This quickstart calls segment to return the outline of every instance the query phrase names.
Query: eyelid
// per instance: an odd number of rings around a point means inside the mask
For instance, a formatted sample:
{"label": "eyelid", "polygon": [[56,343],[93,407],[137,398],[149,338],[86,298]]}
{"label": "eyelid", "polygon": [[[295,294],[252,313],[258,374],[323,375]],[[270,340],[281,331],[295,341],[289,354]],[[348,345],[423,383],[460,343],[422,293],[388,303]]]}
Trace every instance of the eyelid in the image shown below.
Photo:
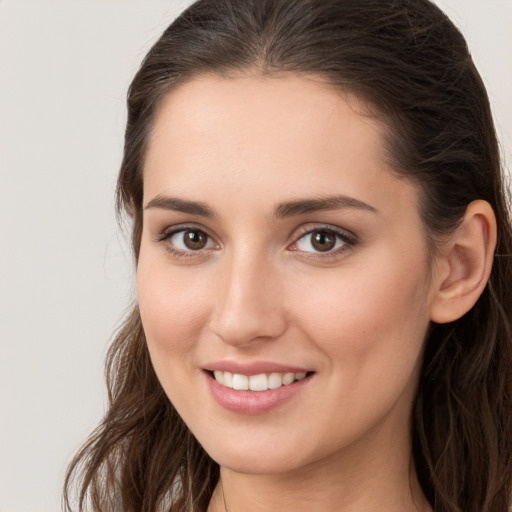
{"label": "eyelid", "polygon": [[[359,243],[358,237],[355,234],[348,230],[332,224],[322,224],[308,223],[298,228],[293,235],[293,242],[287,246],[287,250],[302,253],[303,257],[310,258],[332,258],[355,248]],[[318,251],[303,251],[293,247],[301,238],[318,231],[326,231],[332,233],[341,239],[344,243],[342,247],[324,252]],[[154,241],[158,243],[164,243],[177,233],[188,230],[195,230],[203,232],[216,246],[216,249],[220,248],[220,244],[216,241],[215,237],[211,235],[210,230],[201,224],[191,223],[185,223],[168,226],[162,230],[154,237]],[[195,250],[182,250],[168,243],[166,249],[174,255],[180,257],[191,257],[200,255],[207,251],[211,251],[213,248],[206,248]]]}
{"label": "eyelid", "polygon": [[[308,257],[321,258],[325,258],[338,256],[341,253],[354,248],[359,242],[357,236],[351,232],[343,228],[334,225],[326,224],[308,224],[300,227],[298,232],[295,233],[293,242],[288,246],[288,250],[300,252]],[[326,231],[333,234],[341,239],[345,244],[340,248],[324,252],[306,251],[302,251],[297,248],[293,248],[294,245],[305,236],[320,231]]]}
{"label": "eyelid", "polygon": [[[210,233],[208,229],[201,225],[193,223],[184,223],[168,226],[159,232],[154,238],[154,242],[163,244],[166,250],[171,253],[175,257],[180,258],[197,257],[204,254],[209,251],[218,249],[219,245],[215,238]],[[170,238],[171,238],[178,233],[183,232],[188,230],[193,231],[199,231],[205,234],[209,240],[215,244],[215,247],[205,247],[200,249],[194,250],[193,249],[187,250],[180,249],[169,242]]]}
{"label": "eyelid", "polygon": [[168,226],[161,230],[155,235],[154,240],[155,242],[159,242],[164,241],[173,235],[181,231],[194,230],[200,231],[204,233],[212,240],[216,243],[215,238],[211,234],[208,228],[204,227],[203,225],[192,223],[184,223]]}

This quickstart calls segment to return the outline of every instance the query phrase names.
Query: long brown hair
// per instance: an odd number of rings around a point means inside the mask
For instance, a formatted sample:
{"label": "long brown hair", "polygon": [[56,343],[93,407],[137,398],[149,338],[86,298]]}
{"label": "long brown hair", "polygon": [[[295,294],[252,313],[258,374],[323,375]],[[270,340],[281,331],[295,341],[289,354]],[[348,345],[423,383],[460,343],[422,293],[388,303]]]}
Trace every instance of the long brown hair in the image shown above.
{"label": "long brown hair", "polygon": [[[474,307],[455,323],[431,326],[412,417],[413,456],[423,490],[436,512],[504,512],[509,509],[512,491],[512,234],[497,141],[485,88],[471,58],[463,36],[437,7],[427,0],[198,0],[173,22],[148,53],[130,87],[124,154],[118,181],[118,207],[133,218],[133,250],[137,261],[141,237],[144,155],[152,124],[163,96],[192,77],[209,72],[232,75],[255,70],[261,74],[304,73],[321,76],[338,89],[351,92],[368,102],[388,127],[387,146],[395,169],[421,187],[421,212],[426,232],[435,251],[436,239],[454,230],[472,199],[484,199],[492,205],[498,221],[498,240],[492,274],[485,290]],[[106,369],[110,403],[106,416],[69,466],[65,487],[65,507],[71,511],[70,494],[77,484],[79,511],[90,503],[94,511],[154,512],[160,510],[178,511],[205,511],[219,476],[219,469],[193,437],[160,387],[150,361],[138,310],[135,304],[109,350]]]}

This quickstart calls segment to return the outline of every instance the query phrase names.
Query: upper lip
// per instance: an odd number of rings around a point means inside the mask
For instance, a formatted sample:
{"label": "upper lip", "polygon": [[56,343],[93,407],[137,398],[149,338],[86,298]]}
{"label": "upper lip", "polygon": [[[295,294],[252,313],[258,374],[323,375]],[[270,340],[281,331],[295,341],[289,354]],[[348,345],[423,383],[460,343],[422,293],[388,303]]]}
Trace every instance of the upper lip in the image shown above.
{"label": "upper lip", "polygon": [[232,373],[240,374],[248,376],[261,374],[280,373],[299,373],[311,371],[305,368],[297,366],[293,366],[276,362],[266,361],[241,362],[235,361],[225,360],[212,362],[204,366],[204,369],[210,371],[226,371]]}

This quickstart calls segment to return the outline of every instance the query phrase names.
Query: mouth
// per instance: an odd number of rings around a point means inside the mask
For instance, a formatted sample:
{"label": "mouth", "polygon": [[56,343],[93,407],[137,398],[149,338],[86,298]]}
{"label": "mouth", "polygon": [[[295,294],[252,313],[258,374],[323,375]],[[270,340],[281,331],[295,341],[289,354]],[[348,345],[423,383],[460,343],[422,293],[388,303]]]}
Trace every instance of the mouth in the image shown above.
{"label": "mouth", "polygon": [[238,414],[249,415],[263,414],[282,406],[303,390],[313,379],[315,372],[282,372],[260,373],[249,375],[241,373],[218,370],[208,370],[204,372],[211,393],[216,402],[225,409]]}
{"label": "mouth", "polygon": [[233,373],[228,371],[214,370],[215,371],[206,370],[210,377],[223,387],[240,391],[250,391],[261,392],[285,387],[302,380],[313,374],[315,372],[282,372],[262,373],[254,375],[247,375],[239,373]]}
{"label": "mouth", "polygon": [[299,366],[295,366],[269,361],[256,361],[246,362],[224,360],[209,363],[202,370],[212,397],[221,407],[237,414],[252,415],[267,413],[276,408],[281,407],[286,403],[293,400],[296,395],[304,393],[303,389],[310,388],[316,372]]}

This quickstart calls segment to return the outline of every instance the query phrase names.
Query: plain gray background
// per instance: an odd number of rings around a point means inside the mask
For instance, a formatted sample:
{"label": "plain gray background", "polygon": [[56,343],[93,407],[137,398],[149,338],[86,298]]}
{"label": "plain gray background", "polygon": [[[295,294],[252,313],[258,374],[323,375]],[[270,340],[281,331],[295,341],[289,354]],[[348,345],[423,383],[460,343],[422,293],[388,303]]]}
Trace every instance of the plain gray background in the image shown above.
{"label": "plain gray background", "polygon": [[[49,512],[59,510],[62,480],[67,462],[104,413],[103,361],[111,335],[134,294],[133,271],[128,243],[115,224],[113,194],[121,154],[125,117],[124,99],[128,85],[146,51],[177,13],[189,4],[189,0],[0,0],[0,512]],[[511,163],[512,133],[512,0],[441,0],[437,1],[464,32],[489,91],[506,161]]]}

